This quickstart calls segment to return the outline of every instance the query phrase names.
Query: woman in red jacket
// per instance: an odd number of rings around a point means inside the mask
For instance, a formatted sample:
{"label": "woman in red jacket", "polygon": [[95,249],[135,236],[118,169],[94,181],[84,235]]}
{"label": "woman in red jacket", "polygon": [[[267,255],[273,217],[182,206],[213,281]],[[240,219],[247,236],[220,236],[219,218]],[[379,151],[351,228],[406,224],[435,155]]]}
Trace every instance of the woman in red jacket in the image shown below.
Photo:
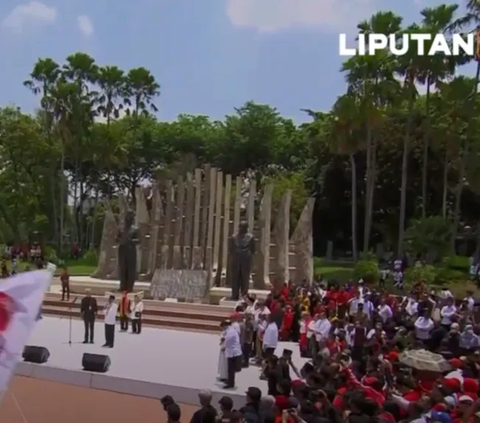
{"label": "woman in red jacket", "polygon": [[291,306],[288,305],[285,307],[285,311],[283,317],[281,332],[281,340],[284,341],[288,341],[290,337],[291,330],[294,316]]}

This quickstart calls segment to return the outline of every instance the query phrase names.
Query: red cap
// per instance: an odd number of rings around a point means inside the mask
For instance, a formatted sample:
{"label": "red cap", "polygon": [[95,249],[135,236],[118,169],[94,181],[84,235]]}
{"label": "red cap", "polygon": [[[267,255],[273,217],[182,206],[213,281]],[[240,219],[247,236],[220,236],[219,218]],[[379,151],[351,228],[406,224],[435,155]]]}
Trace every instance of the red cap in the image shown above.
{"label": "red cap", "polygon": [[445,378],[447,379],[443,379],[442,384],[447,388],[453,391],[457,391],[460,390],[461,386],[461,382],[458,379],[454,378]]}
{"label": "red cap", "polygon": [[370,386],[378,382],[378,378],[374,377],[365,377],[363,381],[364,384],[368,386]]}
{"label": "red cap", "polygon": [[470,378],[464,378],[463,387],[463,388],[465,392],[478,394],[479,388],[479,383],[476,379]]}
{"label": "red cap", "polygon": [[457,369],[462,367],[463,366],[463,362],[459,359],[457,358],[453,358],[449,360],[449,363],[453,368]]}
{"label": "red cap", "polygon": [[386,355],[386,359],[390,361],[398,361],[399,357],[399,353],[395,351],[391,351]]}
{"label": "red cap", "polygon": [[441,403],[438,403],[433,406],[433,410],[438,411],[445,411],[447,410],[447,406],[445,404]]}

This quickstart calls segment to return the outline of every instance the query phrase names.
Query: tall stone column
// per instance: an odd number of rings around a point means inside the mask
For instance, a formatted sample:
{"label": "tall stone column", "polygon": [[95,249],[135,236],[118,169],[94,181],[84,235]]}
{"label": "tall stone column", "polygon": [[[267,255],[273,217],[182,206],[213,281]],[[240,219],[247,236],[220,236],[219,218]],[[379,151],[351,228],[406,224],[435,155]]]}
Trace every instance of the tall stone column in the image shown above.
{"label": "tall stone column", "polygon": [[279,288],[289,280],[289,243],[290,221],[290,213],[292,190],[288,190],[283,194],[276,219],[275,230],[274,229],[277,254],[275,258],[276,264],[276,270],[274,275],[274,279],[276,284],[275,288]]}
{"label": "tall stone column", "polygon": [[183,178],[180,176],[177,181],[177,195],[175,211],[175,224],[174,235],[173,254],[173,258],[172,269],[184,269],[183,260],[183,254],[182,249],[183,235],[184,206],[185,196],[185,187]]}
{"label": "tall stone column", "polygon": [[162,201],[157,183],[155,181],[152,188],[152,198],[151,221],[151,226],[148,257],[148,269],[146,278],[152,278],[158,263],[157,257],[159,254],[159,244],[161,244],[159,237],[160,235],[160,227],[163,214],[163,208]]}
{"label": "tall stone column", "polygon": [[[129,209],[127,200],[121,192],[118,196],[119,207],[118,229],[123,230],[125,219],[126,214]],[[115,253],[112,258],[111,263],[111,272],[108,276],[108,279],[114,280],[118,280],[119,278],[118,250],[118,244],[116,241],[114,247]]]}
{"label": "tall stone column", "polygon": [[171,249],[172,221],[174,209],[174,190],[173,186],[172,181],[168,180],[166,184],[166,203],[165,222],[163,232],[163,238],[161,258],[161,269],[170,269],[172,264]]}
{"label": "tall stone column", "polygon": [[261,207],[259,223],[260,234],[256,259],[257,265],[255,269],[254,282],[254,289],[265,289],[265,287],[269,282],[269,271],[270,249],[271,221],[271,208],[273,188],[273,184],[267,184],[264,189],[264,193]]}
{"label": "tall stone column", "polygon": [[247,208],[247,212],[248,228],[251,233],[254,229],[255,215],[255,210],[256,188],[256,180],[251,178],[250,182],[248,199]]}
{"label": "tall stone column", "polygon": [[215,168],[211,168],[210,173],[210,195],[208,209],[207,241],[206,243],[205,260],[204,268],[208,273],[208,282],[210,288],[212,285],[213,255],[213,246],[214,224],[215,200],[216,197],[217,171]]}
{"label": "tall stone column", "polygon": [[195,169],[195,198],[194,215],[193,238],[192,257],[192,261],[191,268],[195,270],[201,270],[203,265],[203,261],[202,254],[203,249],[200,244],[200,230],[201,214],[202,184],[202,169]]}
{"label": "tall stone column", "polygon": [[150,218],[144,191],[142,187],[137,187],[135,191],[136,198],[136,202],[135,223],[139,231],[140,238],[137,247],[137,274],[143,274],[147,272],[150,229]]}
{"label": "tall stone column", "polygon": [[208,225],[208,221],[209,207],[211,192],[211,178],[212,174],[211,170],[211,166],[207,164],[204,167],[204,174],[205,176],[203,186],[201,210],[200,237],[200,245],[202,252],[202,268],[205,264],[205,258],[207,241]]}
{"label": "tall stone column", "polygon": [[242,193],[242,181],[241,177],[237,177],[235,183],[235,190],[234,209],[233,224],[232,230],[227,239],[227,246],[226,244],[227,252],[227,261],[226,276],[225,285],[231,287],[231,258],[229,249],[230,241],[230,236],[236,234],[239,226],[241,213]]}
{"label": "tall stone column", "polygon": [[191,173],[187,173],[186,192],[186,205],[185,214],[183,248],[183,262],[185,266],[185,269],[191,269],[191,261],[192,235],[193,231],[194,211],[194,200],[195,202],[194,194],[194,190],[193,177]]}
{"label": "tall stone column", "polygon": [[220,250],[221,234],[222,210],[223,188],[223,172],[219,171],[218,170],[217,174],[215,206],[214,229],[213,256],[213,277],[215,282],[218,282],[218,277],[221,272],[221,264],[219,260]]}
{"label": "tall stone column", "polygon": [[118,251],[115,249],[118,227],[113,212],[108,208],[105,213],[102,236],[100,247],[100,251],[98,263],[96,271],[91,276],[94,278],[106,279],[111,274],[113,270],[112,262],[116,263],[115,255]]}
{"label": "tall stone column", "polygon": [[300,284],[304,279],[311,283],[313,279],[313,257],[312,218],[315,202],[315,198],[312,197],[308,199],[306,204],[301,214],[296,228],[291,239],[294,243],[295,247],[295,258],[296,264],[295,279],[295,283]]}
{"label": "tall stone column", "polygon": [[221,256],[220,254],[221,267],[219,272],[219,285],[225,285],[226,276],[227,272],[228,260],[228,245],[230,233],[230,216],[231,200],[232,178],[230,174],[227,174],[225,184],[224,203],[223,224],[221,247]]}

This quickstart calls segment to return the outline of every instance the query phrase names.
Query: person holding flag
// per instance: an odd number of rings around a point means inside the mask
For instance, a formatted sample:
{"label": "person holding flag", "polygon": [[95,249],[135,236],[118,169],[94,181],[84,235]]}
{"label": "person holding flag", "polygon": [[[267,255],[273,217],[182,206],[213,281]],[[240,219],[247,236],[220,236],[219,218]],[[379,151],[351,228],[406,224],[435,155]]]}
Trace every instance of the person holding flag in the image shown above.
{"label": "person holding flag", "polygon": [[35,325],[37,315],[42,303],[44,294],[51,284],[56,267],[50,264],[47,269],[25,272],[0,281],[0,400],[6,391],[16,365],[22,356],[25,345]]}

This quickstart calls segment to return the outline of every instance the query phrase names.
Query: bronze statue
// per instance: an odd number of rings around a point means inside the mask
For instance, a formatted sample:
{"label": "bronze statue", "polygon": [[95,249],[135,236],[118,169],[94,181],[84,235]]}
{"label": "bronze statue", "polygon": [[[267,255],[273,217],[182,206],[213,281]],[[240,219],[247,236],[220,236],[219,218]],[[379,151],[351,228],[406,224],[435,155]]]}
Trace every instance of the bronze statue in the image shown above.
{"label": "bronze statue", "polygon": [[248,232],[248,224],[242,221],[239,225],[238,231],[230,240],[230,255],[231,259],[230,278],[232,290],[232,299],[238,300],[240,294],[244,294],[248,292],[250,278],[252,267],[253,259],[255,252],[255,241],[253,236],[254,235]]}
{"label": "bronze statue", "polygon": [[133,290],[137,274],[137,245],[139,241],[138,236],[138,229],[134,224],[134,214],[132,211],[128,211],[125,216],[124,225],[117,235],[118,247],[118,261],[119,267],[120,291],[132,292]]}

